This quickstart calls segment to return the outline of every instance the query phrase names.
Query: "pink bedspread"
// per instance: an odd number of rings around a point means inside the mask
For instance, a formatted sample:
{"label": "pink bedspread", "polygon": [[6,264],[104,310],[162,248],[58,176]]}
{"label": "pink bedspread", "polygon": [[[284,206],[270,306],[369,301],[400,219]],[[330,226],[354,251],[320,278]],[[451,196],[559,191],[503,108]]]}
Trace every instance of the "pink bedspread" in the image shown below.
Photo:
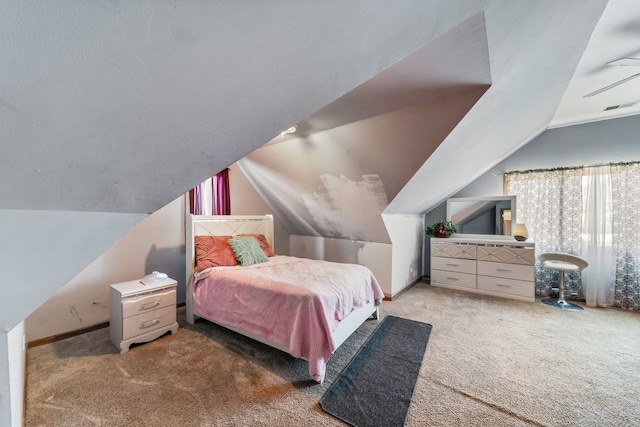
{"label": "pink bedspread", "polygon": [[216,267],[205,270],[196,275],[193,290],[194,304],[198,313],[209,320],[238,328],[266,338],[279,345],[288,347],[291,355],[298,358],[306,358],[309,362],[309,373],[314,380],[323,382],[327,361],[336,348],[333,334],[339,322],[355,309],[359,308],[374,300],[379,303],[384,296],[379,284],[369,269],[361,265],[337,263],[276,255],[267,262],[247,267]]}

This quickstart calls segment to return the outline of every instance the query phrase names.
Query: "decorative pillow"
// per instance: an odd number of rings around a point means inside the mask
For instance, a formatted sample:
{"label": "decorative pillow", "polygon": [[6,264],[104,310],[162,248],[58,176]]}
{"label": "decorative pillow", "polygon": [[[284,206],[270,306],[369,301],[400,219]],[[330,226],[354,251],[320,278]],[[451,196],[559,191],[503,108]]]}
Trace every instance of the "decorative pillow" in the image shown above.
{"label": "decorative pillow", "polygon": [[264,235],[262,234],[243,234],[240,236],[250,236],[255,237],[258,241],[261,248],[267,257],[271,257],[275,256],[275,254],[268,241]]}
{"label": "decorative pillow", "polygon": [[262,250],[258,241],[255,237],[249,236],[236,236],[228,241],[228,242],[232,249],[235,257],[242,266],[247,266],[268,261],[268,258]]}
{"label": "decorative pillow", "polygon": [[196,272],[199,272],[207,268],[221,266],[234,266],[238,264],[233,252],[229,244],[230,236],[195,236]]}

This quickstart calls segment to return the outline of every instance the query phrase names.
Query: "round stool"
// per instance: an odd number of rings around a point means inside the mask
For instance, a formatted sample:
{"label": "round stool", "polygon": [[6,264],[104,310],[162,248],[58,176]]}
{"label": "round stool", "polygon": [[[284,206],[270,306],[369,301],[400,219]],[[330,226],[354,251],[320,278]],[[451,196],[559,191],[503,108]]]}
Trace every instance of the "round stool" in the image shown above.
{"label": "round stool", "polygon": [[543,253],[538,256],[538,260],[542,263],[544,267],[552,270],[556,270],[560,271],[559,290],[559,296],[557,299],[551,298],[543,299],[542,302],[555,307],[563,309],[576,311],[583,310],[583,307],[566,302],[564,294],[564,275],[566,271],[572,272],[581,271],[588,266],[588,262],[578,256],[562,253]]}

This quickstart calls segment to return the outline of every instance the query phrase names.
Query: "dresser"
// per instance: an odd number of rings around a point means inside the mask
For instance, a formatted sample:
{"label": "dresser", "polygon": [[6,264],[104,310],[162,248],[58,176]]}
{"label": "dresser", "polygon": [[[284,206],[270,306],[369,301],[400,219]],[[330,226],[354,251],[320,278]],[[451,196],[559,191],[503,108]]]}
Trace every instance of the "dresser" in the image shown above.
{"label": "dresser", "polygon": [[456,238],[430,238],[431,264],[431,285],[534,302],[535,300],[535,242],[519,242],[514,240],[490,239]]}
{"label": "dresser", "polygon": [[137,280],[110,285],[110,338],[113,344],[123,353],[127,352],[131,344],[149,342],[169,332],[175,334],[179,328],[176,319],[176,296],[177,282],[169,277],[164,279],[145,282]]}

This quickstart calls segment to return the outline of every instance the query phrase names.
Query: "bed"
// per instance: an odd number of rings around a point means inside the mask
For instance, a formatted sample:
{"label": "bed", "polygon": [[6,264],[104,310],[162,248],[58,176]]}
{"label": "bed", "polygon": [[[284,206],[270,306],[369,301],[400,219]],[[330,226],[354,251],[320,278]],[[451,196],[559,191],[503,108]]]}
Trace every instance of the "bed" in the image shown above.
{"label": "bed", "polygon": [[[309,362],[309,376],[319,383],[323,382],[329,357],[362,323],[371,318],[378,319],[378,307],[384,295],[374,276],[368,268],[354,264],[346,264],[277,255],[273,253],[273,217],[269,215],[215,216],[188,215],[186,223],[186,321],[192,325],[197,318],[203,318]],[[251,245],[250,253],[262,259],[255,263],[242,251],[235,251],[237,265],[220,262],[222,251],[236,250],[239,243]],[[213,251],[216,262],[211,263],[206,251]],[[265,255],[257,254],[256,243]]]}

